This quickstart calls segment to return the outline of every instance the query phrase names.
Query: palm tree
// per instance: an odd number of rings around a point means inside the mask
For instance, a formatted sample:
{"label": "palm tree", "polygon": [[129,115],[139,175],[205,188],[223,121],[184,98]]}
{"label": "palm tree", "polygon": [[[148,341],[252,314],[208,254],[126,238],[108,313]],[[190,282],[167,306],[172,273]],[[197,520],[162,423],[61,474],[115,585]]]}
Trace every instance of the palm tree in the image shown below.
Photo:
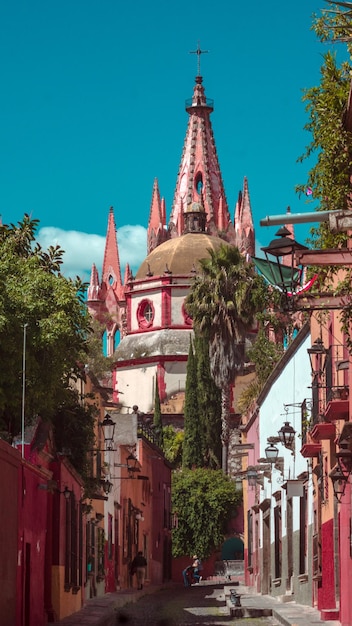
{"label": "palm tree", "polygon": [[222,244],[217,251],[209,250],[209,257],[200,261],[202,273],[196,277],[186,300],[186,307],[193,320],[195,333],[207,338],[209,342],[209,354],[211,375],[221,391],[222,453],[222,470],[227,474],[228,462],[228,449],[230,434],[229,422],[230,412],[231,390],[235,375],[242,365],[244,356],[244,342],[249,330],[253,327],[256,312],[263,310],[266,298],[267,288],[262,278],[257,275],[252,264],[247,262],[236,247]]}

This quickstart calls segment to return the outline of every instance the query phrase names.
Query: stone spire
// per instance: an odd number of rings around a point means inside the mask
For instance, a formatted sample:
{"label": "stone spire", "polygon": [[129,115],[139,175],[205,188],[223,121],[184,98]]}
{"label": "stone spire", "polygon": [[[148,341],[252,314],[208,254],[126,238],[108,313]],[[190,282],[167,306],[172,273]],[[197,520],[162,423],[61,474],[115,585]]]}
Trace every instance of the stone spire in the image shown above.
{"label": "stone spire", "polygon": [[105,248],[102,273],[102,285],[107,292],[111,286],[111,288],[118,299],[124,299],[123,287],[122,286],[120,264],[117,240],[116,235],[116,230],[113,207],[110,207]]}
{"label": "stone spire", "polygon": [[153,188],[151,205],[147,235],[147,250],[148,254],[156,247],[166,239],[166,216],[165,203],[164,199],[160,199],[158,182],[155,178]]}
{"label": "stone spire", "polygon": [[188,125],[176,186],[169,228],[170,233],[179,233],[183,213],[194,202],[203,204],[205,210],[207,223],[207,231],[226,229],[230,221],[227,203],[210,120],[210,115],[213,110],[213,101],[206,98],[201,75],[196,75],[195,84],[192,99],[186,102],[186,110],[189,115]]}
{"label": "stone spire", "polygon": [[255,235],[248,186],[247,178],[245,176],[243,186],[243,190],[239,192],[238,200],[236,205],[235,214],[235,222],[236,244],[239,249],[244,255],[255,256]]}
{"label": "stone spire", "polygon": [[123,331],[122,321],[125,313],[125,301],[124,288],[122,284],[118,246],[116,236],[116,229],[113,210],[111,206],[109,213],[107,232],[102,273],[102,279],[100,283],[97,269],[94,264],[92,268],[87,297],[87,303],[88,309],[93,318],[96,319],[105,327],[107,335],[107,355],[110,357],[114,350],[114,338],[117,330]]}

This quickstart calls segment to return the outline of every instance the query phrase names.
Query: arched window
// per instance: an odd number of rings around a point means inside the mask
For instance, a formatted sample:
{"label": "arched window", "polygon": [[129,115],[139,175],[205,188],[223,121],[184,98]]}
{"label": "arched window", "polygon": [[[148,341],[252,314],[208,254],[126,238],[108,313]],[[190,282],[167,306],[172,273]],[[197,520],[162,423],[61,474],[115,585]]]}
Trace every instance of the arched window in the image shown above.
{"label": "arched window", "polygon": [[202,174],[199,172],[196,177],[195,182],[196,191],[200,197],[202,195],[203,187],[203,181]]}

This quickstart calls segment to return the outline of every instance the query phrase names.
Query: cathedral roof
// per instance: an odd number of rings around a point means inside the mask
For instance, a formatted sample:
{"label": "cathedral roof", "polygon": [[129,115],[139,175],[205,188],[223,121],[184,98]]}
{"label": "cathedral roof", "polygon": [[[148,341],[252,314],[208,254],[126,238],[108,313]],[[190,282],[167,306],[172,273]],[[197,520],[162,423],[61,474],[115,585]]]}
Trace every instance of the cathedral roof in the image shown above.
{"label": "cathedral roof", "polygon": [[208,249],[216,251],[223,244],[227,245],[225,241],[218,237],[211,236],[203,232],[189,233],[165,242],[154,249],[145,259],[138,270],[135,279],[140,280],[149,275],[159,276],[170,272],[174,274],[190,274],[196,270],[199,270],[199,260],[208,256]]}

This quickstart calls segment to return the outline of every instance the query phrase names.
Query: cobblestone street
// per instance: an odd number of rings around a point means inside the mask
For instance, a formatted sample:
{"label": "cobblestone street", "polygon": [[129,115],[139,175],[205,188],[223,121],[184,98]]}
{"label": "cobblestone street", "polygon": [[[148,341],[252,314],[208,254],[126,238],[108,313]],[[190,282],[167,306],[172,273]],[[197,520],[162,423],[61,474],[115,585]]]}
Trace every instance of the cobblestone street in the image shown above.
{"label": "cobblestone street", "polygon": [[225,604],[224,585],[212,586],[201,585],[186,589],[181,586],[161,590],[151,595],[146,595],[136,602],[125,607],[117,610],[115,622],[111,622],[110,626],[116,626],[123,624],[134,626],[226,626],[233,624],[240,626],[266,626],[278,623],[272,618],[238,619],[230,618],[229,611]]}

